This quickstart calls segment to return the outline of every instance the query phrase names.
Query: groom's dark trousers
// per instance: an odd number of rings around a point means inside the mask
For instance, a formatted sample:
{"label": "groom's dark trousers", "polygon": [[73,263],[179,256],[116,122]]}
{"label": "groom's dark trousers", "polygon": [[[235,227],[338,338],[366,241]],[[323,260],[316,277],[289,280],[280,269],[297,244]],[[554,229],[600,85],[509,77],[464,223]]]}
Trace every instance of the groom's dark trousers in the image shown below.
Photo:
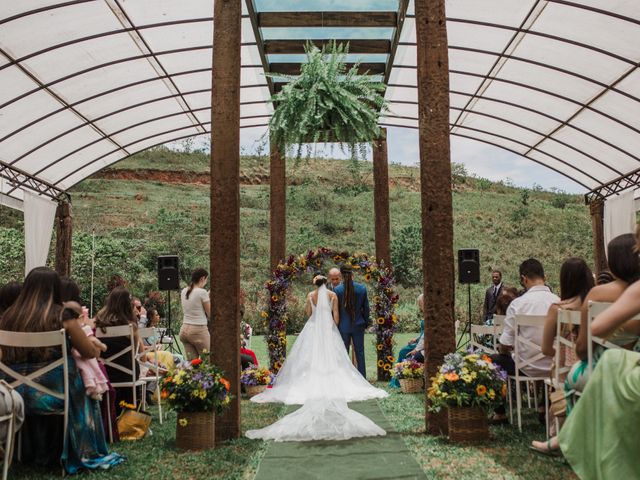
{"label": "groom's dark trousers", "polygon": [[358,371],[366,378],[366,371],[364,351],[364,333],[369,321],[369,317],[370,309],[368,300],[366,287],[358,283],[354,282],[355,302],[355,318],[352,319],[350,313],[345,310],[344,305],[344,284],[338,285],[334,290],[338,298],[340,309],[340,321],[338,327],[342,338],[348,352],[352,339],[356,358]]}

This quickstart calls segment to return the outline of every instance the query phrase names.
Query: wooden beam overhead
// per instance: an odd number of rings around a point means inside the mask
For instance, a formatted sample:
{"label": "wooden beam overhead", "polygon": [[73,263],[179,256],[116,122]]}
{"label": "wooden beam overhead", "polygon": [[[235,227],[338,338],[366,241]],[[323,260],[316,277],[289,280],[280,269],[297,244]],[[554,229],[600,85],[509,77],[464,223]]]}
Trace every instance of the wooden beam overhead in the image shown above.
{"label": "wooden beam overhead", "polygon": [[397,27],[397,12],[391,11],[385,12],[264,12],[258,13],[258,25],[260,28],[269,27]]}
{"label": "wooden beam overhead", "polygon": [[[360,54],[389,54],[391,50],[391,42],[388,40],[373,40],[353,39],[349,40],[341,39],[335,39],[337,44],[344,43],[349,43],[349,53]],[[304,53],[304,47],[307,41],[306,39],[299,39],[297,40],[264,40],[264,47],[265,54],[299,54]],[[319,48],[332,40],[326,39],[321,40],[315,40],[311,41]]]}
{"label": "wooden beam overhead", "polygon": [[[301,66],[301,63],[270,63],[270,72],[273,73],[289,75],[299,75]],[[385,73],[386,63],[361,63],[358,69],[358,73],[362,75],[364,74],[375,75],[381,75]],[[347,69],[350,69],[356,64],[352,63],[347,63]]]}

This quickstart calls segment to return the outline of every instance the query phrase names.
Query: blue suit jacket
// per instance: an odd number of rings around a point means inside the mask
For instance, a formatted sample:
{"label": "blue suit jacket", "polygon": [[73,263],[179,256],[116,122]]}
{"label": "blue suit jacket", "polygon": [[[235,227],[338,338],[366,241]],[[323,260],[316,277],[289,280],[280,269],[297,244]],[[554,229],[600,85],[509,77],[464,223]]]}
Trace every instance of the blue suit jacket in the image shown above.
{"label": "blue suit jacket", "polygon": [[344,308],[344,284],[339,285],[334,289],[339,301],[340,313],[339,331],[347,333],[356,330],[364,330],[369,322],[370,310],[366,287],[364,285],[354,282],[355,298],[355,318],[352,322],[351,316]]}

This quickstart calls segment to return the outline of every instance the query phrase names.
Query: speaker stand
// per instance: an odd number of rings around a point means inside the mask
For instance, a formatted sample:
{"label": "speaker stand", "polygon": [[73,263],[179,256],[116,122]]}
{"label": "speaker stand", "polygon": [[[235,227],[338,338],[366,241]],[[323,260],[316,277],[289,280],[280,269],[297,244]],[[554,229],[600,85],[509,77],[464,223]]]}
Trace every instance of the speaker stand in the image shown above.
{"label": "speaker stand", "polygon": [[[463,329],[462,333],[459,338],[456,347],[456,351],[463,347],[468,346],[471,342],[471,326],[472,322],[471,287],[471,283],[468,283],[468,318]],[[465,335],[468,330],[468,337],[465,343],[464,341]]]}
{"label": "speaker stand", "polygon": [[[174,332],[172,328],[171,317],[171,290],[167,290],[167,327],[164,333],[160,339],[160,343],[168,345],[167,350],[172,353],[178,354],[184,356],[176,337]],[[169,337],[171,341],[167,343],[163,342],[164,337]]]}

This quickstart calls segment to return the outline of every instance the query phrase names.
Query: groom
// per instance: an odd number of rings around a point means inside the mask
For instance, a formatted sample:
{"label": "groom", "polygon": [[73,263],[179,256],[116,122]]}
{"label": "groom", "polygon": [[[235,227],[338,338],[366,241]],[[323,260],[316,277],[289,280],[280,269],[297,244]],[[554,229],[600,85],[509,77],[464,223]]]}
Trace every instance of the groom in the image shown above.
{"label": "groom", "polygon": [[343,279],[343,283],[335,287],[334,291],[338,297],[340,312],[340,320],[338,328],[348,351],[352,339],[354,347],[358,369],[362,376],[366,378],[366,374],[364,350],[364,333],[366,328],[369,324],[369,317],[370,309],[368,300],[366,287],[353,281],[352,268],[348,265],[344,265],[340,269]]}

